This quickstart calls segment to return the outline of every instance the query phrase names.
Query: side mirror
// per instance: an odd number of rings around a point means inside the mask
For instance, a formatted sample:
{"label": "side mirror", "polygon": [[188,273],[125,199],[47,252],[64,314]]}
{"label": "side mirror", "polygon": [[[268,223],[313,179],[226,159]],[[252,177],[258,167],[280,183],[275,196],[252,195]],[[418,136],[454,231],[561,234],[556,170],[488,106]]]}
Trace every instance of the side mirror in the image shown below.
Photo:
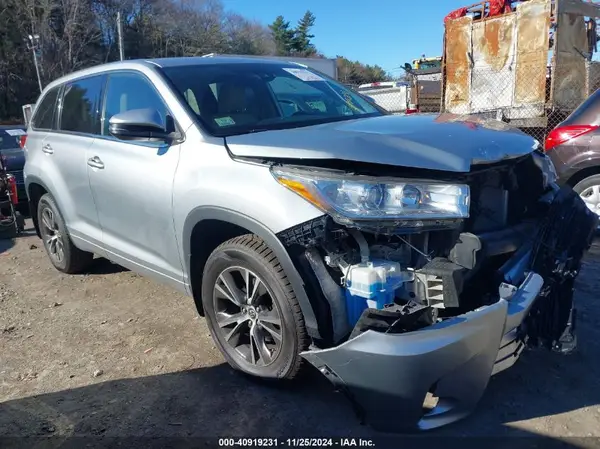
{"label": "side mirror", "polygon": [[412,65],[408,63],[405,63],[404,66],[404,70],[408,72],[411,72],[413,69]]}
{"label": "side mirror", "polygon": [[[172,126],[167,126],[161,115],[157,110],[148,108],[149,109],[136,109],[117,114],[111,117],[109,121],[109,133],[117,138],[125,140],[165,140],[169,139],[174,130]],[[169,123],[172,125],[172,119]]]}

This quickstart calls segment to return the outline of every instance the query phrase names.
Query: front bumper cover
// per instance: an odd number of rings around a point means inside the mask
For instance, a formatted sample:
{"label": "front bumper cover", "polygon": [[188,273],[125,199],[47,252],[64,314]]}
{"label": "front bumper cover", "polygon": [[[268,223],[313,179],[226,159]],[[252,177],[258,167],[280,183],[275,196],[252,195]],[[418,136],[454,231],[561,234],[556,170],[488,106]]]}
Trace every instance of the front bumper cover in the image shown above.
{"label": "front bumper cover", "polygon": [[[431,429],[459,420],[470,413],[481,397],[492,373],[511,366],[519,352],[515,331],[536,299],[543,285],[542,277],[531,272],[509,302],[502,299],[494,304],[431,326],[423,330],[402,334],[385,334],[370,330],[336,348],[302,353],[303,357],[316,367],[338,387],[347,392],[355,403],[361,407],[364,416],[373,427],[387,431]],[[438,403],[436,407],[424,414],[423,405],[428,392],[435,388]],[[495,369],[496,362],[500,363],[501,369]]]}
{"label": "front bumper cover", "polygon": [[[303,352],[302,356],[328,378],[337,388],[346,393],[369,424],[379,430],[397,432],[433,429],[461,419],[472,411],[482,396],[491,376],[513,365],[524,348],[523,327],[529,312],[541,294],[545,279],[529,267],[516,263],[522,274],[518,288],[508,300],[502,299],[493,304],[441,322],[421,330],[399,334],[383,333],[369,330],[334,348]],[[563,210],[588,210],[571,201],[582,201],[562,191],[553,202]],[[438,398],[437,406],[428,411],[423,408],[428,391]],[[598,221],[582,220],[590,223],[590,237]]]}

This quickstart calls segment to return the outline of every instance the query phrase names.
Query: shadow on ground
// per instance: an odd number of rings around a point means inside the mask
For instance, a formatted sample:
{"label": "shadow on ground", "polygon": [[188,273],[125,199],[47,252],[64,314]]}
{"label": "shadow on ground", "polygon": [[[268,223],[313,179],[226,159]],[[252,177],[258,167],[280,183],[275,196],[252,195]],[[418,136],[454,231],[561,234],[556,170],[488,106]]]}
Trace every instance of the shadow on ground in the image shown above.
{"label": "shadow on ground", "polygon": [[[142,378],[112,381],[0,403],[0,436],[16,436],[167,437],[187,438],[225,436],[333,436],[376,437],[384,435],[358,423],[349,405],[344,398],[334,393],[328,382],[312,369],[299,381],[289,385],[275,386],[250,379],[233,371],[226,364],[211,367]],[[472,416],[456,424],[425,435],[430,438],[512,436],[531,436],[531,433],[507,427],[505,423],[563,413],[600,403],[600,391],[596,374],[598,363],[592,353],[582,353],[566,358],[540,352],[529,354],[511,370],[493,379],[484,398]]]}
{"label": "shadow on ground", "polygon": [[107,259],[100,257],[95,257],[91,265],[87,269],[84,274],[87,275],[105,275],[114,274],[122,272],[131,271],[126,268],[116,264]]}
{"label": "shadow on ground", "polygon": [[15,244],[15,239],[9,238],[2,238],[0,235],[0,255],[9,251]]}
{"label": "shadow on ground", "polygon": [[27,237],[35,235],[35,229],[31,228],[29,229],[25,229],[22,233],[18,234],[13,230],[11,225],[11,229],[7,230],[3,229],[0,229],[0,255],[9,251],[15,246],[16,240],[20,238]]}

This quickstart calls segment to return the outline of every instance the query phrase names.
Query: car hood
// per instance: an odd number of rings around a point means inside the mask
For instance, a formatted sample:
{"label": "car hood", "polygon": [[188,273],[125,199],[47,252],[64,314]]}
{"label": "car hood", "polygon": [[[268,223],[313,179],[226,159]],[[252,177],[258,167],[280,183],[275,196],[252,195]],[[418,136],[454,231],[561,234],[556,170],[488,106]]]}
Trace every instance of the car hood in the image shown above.
{"label": "car hood", "polygon": [[540,145],[535,139],[499,121],[469,118],[446,114],[438,115],[419,114],[408,116],[398,116],[390,115],[330,123],[291,129],[267,131],[227,137],[226,143],[233,156],[281,159],[334,159],[456,172],[469,172],[472,165],[490,163],[522,156],[536,149]]}

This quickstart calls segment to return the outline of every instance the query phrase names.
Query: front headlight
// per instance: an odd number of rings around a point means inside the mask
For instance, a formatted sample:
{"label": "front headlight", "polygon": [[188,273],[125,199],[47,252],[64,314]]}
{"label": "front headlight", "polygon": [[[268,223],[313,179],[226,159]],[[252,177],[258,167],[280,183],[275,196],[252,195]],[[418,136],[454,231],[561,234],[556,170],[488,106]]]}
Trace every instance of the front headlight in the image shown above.
{"label": "front headlight", "polygon": [[330,173],[297,169],[272,168],[272,174],[278,182],[307,200],[331,216],[339,223],[348,224],[358,221],[369,220],[388,221],[397,226],[423,227],[434,221],[463,219],[469,216],[469,185],[402,179],[387,179],[349,175],[338,175]]}

